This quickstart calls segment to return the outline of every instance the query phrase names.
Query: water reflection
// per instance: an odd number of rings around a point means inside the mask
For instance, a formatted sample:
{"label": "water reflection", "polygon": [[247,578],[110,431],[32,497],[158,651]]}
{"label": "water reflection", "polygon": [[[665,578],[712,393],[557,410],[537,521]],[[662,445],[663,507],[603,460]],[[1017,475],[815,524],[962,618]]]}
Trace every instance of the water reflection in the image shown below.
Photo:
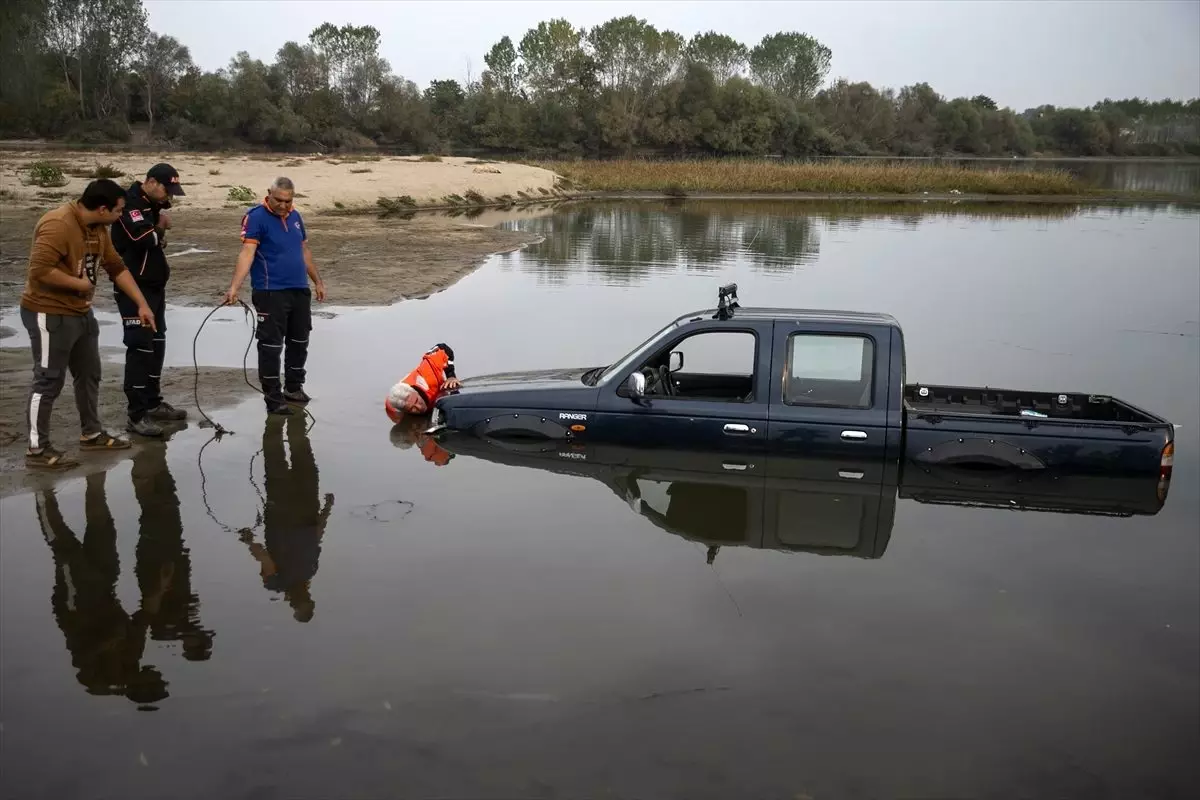
{"label": "water reflection", "polygon": [[134,568],[141,596],[138,608],[130,614],[118,599],[116,587],[120,572],[116,526],[108,505],[106,490],[107,472],[88,475],[84,499],[86,524],[82,539],[67,525],[53,488],[35,494],[37,520],[52,553],[56,570],[50,606],[64,638],[79,682],[89,694],[123,696],[140,705],[154,704],[168,697],[168,682],[157,667],[144,662],[147,637],[155,641],[180,642],[185,660],[206,661],[212,654],[214,634],[199,622],[199,599],[191,588],[190,550],[185,546],[175,482],[167,466],[164,447],[149,446],[135,454],[132,467],[134,493],[141,510]]}
{"label": "water reflection", "polygon": [[[262,516],[263,542],[257,541],[251,530],[243,531],[242,538],[259,564],[263,585],[268,591],[280,594],[292,609],[294,619],[301,623],[310,621],[315,614],[316,604],[312,594],[312,582],[318,569],[322,543],[334,500],[333,494],[320,495],[318,470],[303,416],[295,416],[284,422],[279,418],[269,418],[265,426],[262,441],[265,498]],[[284,442],[284,427],[287,431],[287,449]]]}
{"label": "water reflection", "polygon": [[712,564],[724,546],[876,559],[883,557],[891,537],[898,497],[929,504],[1121,517],[1157,514],[1164,504],[1168,486],[1154,477],[1127,478],[1049,470],[1037,471],[981,470],[892,465],[888,462],[814,458],[748,457],[713,451],[679,451],[544,440],[487,438],[455,432],[440,435],[441,446],[453,453],[490,462],[597,480],[659,529],[704,546],[706,563]]}
{"label": "water reflection", "polygon": [[[551,217],[535,217],[510,223],[545,239],[502,262],[501,269],[517,268],[537,274],[540,282],[552,285],[565,283],[571,275],[584,272],[616,285],[640,283],[655,274],[679,272],[712,272],[738,259],[765,274],[785,274],[819,259],[822,234],[856,229],[871,220],[910,230],[939,219],[960,218],[966,221],[997,221],[1019,219],[1063,220],[1097,208],[1075,203],[931,202],[911,201],[889,202],[842,201],[838,202],[675,200],[638,203],[592,203],[565,208]],[[1119,214],[1136,210],[1156,213],[1164,206],[1104,207]]]}

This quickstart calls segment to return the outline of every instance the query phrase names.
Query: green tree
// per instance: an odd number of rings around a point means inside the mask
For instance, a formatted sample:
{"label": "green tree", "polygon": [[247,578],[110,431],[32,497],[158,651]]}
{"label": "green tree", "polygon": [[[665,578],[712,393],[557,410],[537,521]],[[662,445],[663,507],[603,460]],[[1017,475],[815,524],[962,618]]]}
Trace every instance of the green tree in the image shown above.
{"label": "green tree", "polygon": [[749,52],[747,47],[730,36],[712,31],[694,35],[687,45],[684,55],[685,61],[689,64],[701,65],[709,70],[715,80],[722,83],[730,78],[741,74],[748,62]]}
{"label": "green tree", "polygon": [[505,36],[495,44],[484,58],[488,70],[485,74],[485,80],[490,80],[494,85],[497,91],[507,95],[515,95],[519,89],[521,78],[521,69],[519,61],[519,57],[510,37]]}
{"label": "green tree", "polygon": [[778,95],[801,100],[811,99],[821,85],[829,71],[832,51],[808,34],[792,32],[765,36],[759,44],[749,52],[749,62],[751,71],[757,81]]}
{"label": "green tree", "polygon": [[156,104],[161,105],[165,97],[180,79],[194,68],[189,50],[173,37],[159,35],[152,32],[145,39],[139,60],[132,65],[132,71],[141,79],[144,89],[143,103],[148,122],[148,135],[153,136]]}

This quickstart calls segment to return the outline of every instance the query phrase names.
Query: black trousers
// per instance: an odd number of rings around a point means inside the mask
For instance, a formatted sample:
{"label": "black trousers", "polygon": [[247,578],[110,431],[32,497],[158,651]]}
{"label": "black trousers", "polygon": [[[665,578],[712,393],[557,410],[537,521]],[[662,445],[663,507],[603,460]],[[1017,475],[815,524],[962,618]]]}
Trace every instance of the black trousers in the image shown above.
{"label": "black trousers", "polygon": [[[257,313],[257,333],[260,381],[269,409],[283,403],[282,390],[297,391],[304,387],[309,338],[312,325],[311,316],[311,289],[284,289],[252,292],[252,301]],[[283,371],[281,375],[281,354]]]}
{"label": "black trousers", "polygon": [[128,416],[135,421],[142,419],[148,411],[155,408],[163,401],[160,388],[160,378],[165,357],[166,333],[167,325],[165,315],[165,287],[144,286],[140,288],[155,317],[157,332],[142,324],[138,316],[137,306],[133,299],[119,290],[115,291],[115,299],[122,318],[124,344],[126,348],[124,387],[128,405]]}

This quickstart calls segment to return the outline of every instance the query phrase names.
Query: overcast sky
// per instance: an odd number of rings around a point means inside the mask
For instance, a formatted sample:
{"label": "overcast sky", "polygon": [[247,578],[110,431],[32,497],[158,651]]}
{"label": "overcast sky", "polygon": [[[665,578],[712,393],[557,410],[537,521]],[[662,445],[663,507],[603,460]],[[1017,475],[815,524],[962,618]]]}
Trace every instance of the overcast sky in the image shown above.
{"label": "overcast sky", "polygon": [[451,0],[412,2],[389,0],[145,0],[151,29],[180,39],[204,69],[222,68],[239,49],[268,62],[286,40],[305,42],[310,31],[322,23],[372,25],[382,33],[382,53],[394,71],[424,87],[431,79],[477,77],[484,68],[483,54],[505,34],[517,44],[525,31],[540,21],[562,16],[577,26],[591,27],[610,18],[632,14],[685,36],[714,29],[752,46],[766,34],[782,31],[808,32],[833,50],[830,78],[844,77],[896,88],[924,80],[948,97],[984,94],[1019,111],[1040,104],[1087,106],[1106,97],[1189,98],[1200,96],[1200,0],[1009,0],[1000,3],[977,0],[842,0],[838,2],[723,2],[719,0],[635,1],[556,0],[551,2]]}

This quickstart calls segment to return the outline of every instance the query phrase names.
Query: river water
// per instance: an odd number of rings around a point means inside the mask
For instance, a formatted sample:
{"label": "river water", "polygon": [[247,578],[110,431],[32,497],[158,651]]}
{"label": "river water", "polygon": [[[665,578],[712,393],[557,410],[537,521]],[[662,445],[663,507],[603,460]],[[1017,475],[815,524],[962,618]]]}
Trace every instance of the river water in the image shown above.
{"label": "river water", "polygon": [[[6,798],[530,797],[1195,797],[1200,790],[1200,458],[1200,215],[1180,207],[1105,208],[688,202],[584,205],[517,222],[546,238],[528,249],[499,257],[443,294],[389,308],[344,310],[315,324],[309,363],[314,425],[265,423],[260,400],[215,415],[236,434],[214,442],[196,424],[106,472],[0,500],[0,772]],[[717,285],[737,280],[742,304],[888,311],[905,327],[909,380],[1115,394],[1178,423],[1175,480],[1158,515],[1112,518],[936,506],[900,499],[885,550],[868,559],[728,546],[713,555],[702,543],[668,533],[597,480],[457,455],[451,460],[389,431],[381,396],[436,341],[453,345],[461,374],[610,363],[676,315],[713,305]],[[238,365],[249,331],[231,310],[200,339],[202,363]],[[174,311],[170,361],[190,364],[189,342],[204,312]]]}

